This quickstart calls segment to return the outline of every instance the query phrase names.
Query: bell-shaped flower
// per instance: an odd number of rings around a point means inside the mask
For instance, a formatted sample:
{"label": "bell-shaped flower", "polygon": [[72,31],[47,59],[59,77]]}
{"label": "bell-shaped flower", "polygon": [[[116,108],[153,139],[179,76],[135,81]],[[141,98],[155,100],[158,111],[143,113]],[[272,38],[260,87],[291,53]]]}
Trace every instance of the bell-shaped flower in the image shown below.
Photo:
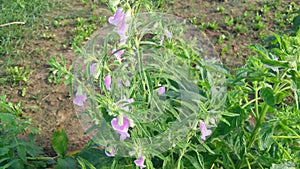
{"label": "bell-shaped flower", "polygon": [[206,140],[206,136],[207,137],[212,134],[212,131],[207,129],[206,125],[205,124],[202,120],[200,120],[200,124],[199,127],[201,134],[200,138],[203,140]]}
{"label": "bell-shaped flower", "polygon": [[[127,119],[126,115],[120,116],[120,115],[115,118],[114,117],[111,121],[111,124],[114,130],[120,134],[120,140],[124,140],[128,137],[130,137],[129,133],[128,132],[129,126],[130,128],[130,123],[128,117]],[[123,119],[120,119],[121,118]]]}
{"label": "bell-shaped flower", "polygon": [[165,88],[166,87],[162,86],[158,88],[158,91],[157,91],[159,95],[161,95],[165,93]]}
{"label": "bell-shaped flower", "polygon": [[110,17],[109,16],[108,22],[113,25],[117,27],[118,28],[117,32],[120,37],[120,42],[121,44],[125,44],[127,38],[126,34],[128,29],[128,24],[126,22],[126,15],[127,14],[123,13],[122,8],[118,8],[115,13],[114,16]]}
{"label": "bell-shaped flower", "polygon": [[104,85],[105,85],[107,90],[110,91],[111,91],[111,77],[112,76],[108,75],[104,77]]}
{"label": "bell-shaped flower", "polygon": [[97,65],[96,63],[92,63],[90,67],[90,74],[93,75],[95,74],[95,70]]}
{"label": "bell-shaped flower", "polygon": [[122,54],[126,51],[124,50],[119,50],[119,51],[115,53],[116,50],[115,49],[111,52],[115,54],[114,55],[118,61],[119,60],[120,60],[122,56]]}
{"label": "bell-shaped flower", "polygon": [[75,98],[73,99],[73,103],[79,106],[83,106],[85,101],[86,101],[87,97],[85,93],[83,93],[80,95],[78,91],[77,91],[75,95]]}
{"label": "bell-shaped flower", "polygon": [[125,19],[126,15],[123,13],[122,12],[122,8],[119,8],[115,11],[117,12],[113,15],[115,16],[109,17],[108,22],[113,25],[117,27],[121,27],[125,21]]}
{"label": "bell-shaped flower", "polygon": [[133,162],[137,165],[135,166],[137,166],[141,167],[139,168],[142,169],[146,167],[144,164],[145,159],[144,158],[141,154],[138,159]]}
{"label": "bell-shaped flower", "polygon": [[108,151],[105,149],[105,153],[108,157],[112,157],[115,156],[114,149],[113,147],[110,152],[106,152]]}

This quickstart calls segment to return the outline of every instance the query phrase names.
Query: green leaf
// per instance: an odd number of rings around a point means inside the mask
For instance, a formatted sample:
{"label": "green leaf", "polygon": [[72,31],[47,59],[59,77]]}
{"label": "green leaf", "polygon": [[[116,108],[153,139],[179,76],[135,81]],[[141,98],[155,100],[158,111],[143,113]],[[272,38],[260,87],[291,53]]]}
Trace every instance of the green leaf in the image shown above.
{"label": "green leaf", "polygon": [[275,99],[273,91],[270,87],[264,87],[266,88],[262,88],[260,91],[260,96],[266,104],[272,107],[274,107],[275,103]]}
{"label": "green leaf", "polygon": [[[9,150],[7,147],[2,147],[4,148],[0,148],[0,156],[2,156],[8,154]],[[0,162],[1,162],[1,161],[0,160]]]}
{"label": "green leaf", "polygon": [[83,158],[81,158],[80,155],[77,159],[79,164],[81,165],[82,169],[86,169],[86,165],[87,166],[91,169],[96,169],[91,163]]}
{"label": "green leaf", "polygon": [[66,133],[64,129],[58,129],[60,130],[55,130],[52,137],[52,146],[55,151],[58,155],[64,156],[67,150],[68,146],[68,138]]}
{"label": "green leaf", "polygon": [[1,169],[5,169],[10,167],[11,166],[15,164],[20,160],[18,159],[14,159],[8,162],[8,163],[3,166],[1,166]]}
{"label": "green leaf", "polygon": [[26,149],[24,145],[21,144],[17,146],[17,151],[18,155],[23,162],[26,163],[27,162],[26,153]]}
{"label": "green leaf", "polygon": [[275,67],[288,68],[290,67],[290,65],[288,61],[279,61],[263,58],[261,57],[257,58],[260,59],[262,63],[267,64],[267,65]]}
{"label": "green leaf", "polygon": [[221,114],[225,116],[232,117],[236,117],[241,115],[239,114],[233,113],[226,111],[222,111]]}
{"label": "green leaf", "polygon": [[272,137],[273,135],[273,129],[274,127],[269,123],[264,123],[263,122],[262,127],[259,133],[260,137],[259,138],[259,146],[260,150],[264,150],[269,148],[272,145],[273,141]]}
{"label": "green leaf", "polygon": [[59,158],[57,164],[54,168],[55,169],[73,169],[77,168],[77,164],[76,160],[69,156],[67,156],[63,158]]}
{"label": "green leaf", "polygon": [[185,154],[184,157],[189,160],[191,164],[192,164],[194,168],[199,169],[204,168],[204,162],[202,161],[203,160],[199,161],[200,159],[199,158],[197,159],[196,157]]}

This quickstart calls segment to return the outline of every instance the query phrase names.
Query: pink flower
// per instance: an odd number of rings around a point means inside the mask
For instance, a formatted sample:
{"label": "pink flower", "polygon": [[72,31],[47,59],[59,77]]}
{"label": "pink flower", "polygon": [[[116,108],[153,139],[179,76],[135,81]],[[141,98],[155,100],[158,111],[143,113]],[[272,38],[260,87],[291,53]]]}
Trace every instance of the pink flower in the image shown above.
{"label": "pink flower", "polygon": [[124,114],[122,117],[122,123],[123,124],[119,125],[119,120],[120,116],[116,116],[118,117],[112,119],[111,122],[111,124],[114,130],[120,134],[120,140],[124,140],[128,137],[130,137],[129,133],[128,132],[129,126],[130,126],[129,122],[129,118],[128,120]]}
{"label": "pink flower", "polygon": [[[164,29],[165,34],[168,39],[172,39],[172,34],[168,29]],[[164,34],[161,38],[160,43],[160,45],[162,45],[165,38]]]}
{"label": "pink flower", "polygon": [[157,91],[159,95],[161,95],[165,93],[165,88],[166,87],[162,86],[158,88],[158,91]]}
{"label": "pink flower", "polygon": [[126,24],[126,14],[122,12],[122,8],[118,8],[115,13],[114,16],[110,17],[109,18],[108,20],[110,24],[111,24],[117,27],[118,28],[117,32],[120,37],[120,42],[121,44],[125,44],[127,38],[126,33],[128,29],[128,24]]}
{"label": "pink flower", "polygon": [[144,159],[142,155],[140,155],[140,157],[136,160],[134,162],[136,165],[137,166],[141,167],[139,168],[142,169],[146,167],[144,164],[145,159]]}
{"label": "pink flower", "polygon": [[105,154],[109,157],[115,156],[114,152],[114,148],[112,148],[110,152],[110,153],[106,151],[106,148],[105,150]]}
{"label": "pink flower", "polygon": [[107,90],[110,91],[111,91],[111,77],[112,76],[109,75],[105,76],[104,81],[104,85],[105,85]]}
{"label": "pink flower", "polygon": [[73,99],[73,103],[79,106],[83,106],[85,101],[87,98],[86,94],[83,93],[82,95],[78,95],[78,90],[75,95],[75,98]]}
{"label": "pink flower", "polygon": [[115,11],[117,12],[113,15],[115,16],[109,17],[108,22],[113,25],[117,27],[122,27],[124,24],[126,15],[122,13],[122,8],[119,8]]}
{"label": "pink flower", "polygon": [[113,55],[119,60],[120,60],[122,55],[125,51],[123,50],[119,50],[119,51],[115,53],[116,50],[115,49],[111,52],[115,54]]}
{"label": "pink flower", "polygon": [[90,67],[90,74],[93,75],[95,74],[96,64],[97,63],[92,63]]}
{"label": "pink flower", "polygon": [[203,140],[206,140],[206,136],[207,137],[212,134],[212,131],[207,129],[205,124],[201,119],[200,122],[199,128],[201,132],[201,136],[199,137]]}

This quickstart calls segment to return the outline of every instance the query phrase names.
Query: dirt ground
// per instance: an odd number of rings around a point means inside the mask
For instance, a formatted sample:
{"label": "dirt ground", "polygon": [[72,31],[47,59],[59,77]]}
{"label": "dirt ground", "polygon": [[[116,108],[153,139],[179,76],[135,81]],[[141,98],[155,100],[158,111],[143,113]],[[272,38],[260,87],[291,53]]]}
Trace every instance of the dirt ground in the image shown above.
{"label": "dirt ground", "polygon": [[[14,102],[22,101],[25,114],[30,116],[32,120],[33,126],[38,127],[41,133],[37,137],[37,144],[42,146],[48,155],[54,155],[51,145],[51,139],[53,131],[57,128],[65,128],[70,142],[69,152],[80,149],[90,140],[88,136],[84,134],[84,130],[81,126],[78,120],[73,106],[72,99],[69,95],[69,88],[63,84],[50,84],[47,80],[50,72],[48,69],[48,61],[52,56],[62,54],[66,59],[69,66],[78,57],[67,43],[72,38],[71,31],[77,17],[88,17],[92,14],[96,14],[100,16],[108,16],[112,15],[105,8],[105,4],[101,4],[93,11],[90,10],[90,5],[85,5],[80,2],[66,1],[62,8],[52,11],[48,11],[43,19],[49,21],[49,25],[41,29],[34,32],[37,38],[29,39],[25,50],[31,53],[29,58],[20,62],[21,65],[30,65],[31,73],[29,83],[27,84],[28,90],[24,98],[19,95],[19,90],[14,90],[8,87],[3,87],[8,96],[9,101]],[[262,0],[244,1],[233,1],[193,0],[181,1],[177,0],[166,3],[164,11],[184,18],[196,18],[197,25],[203,22],[211,22],[213,21],[223,23],[226,16],[232,16],[237,18],[243,15],[245,11],[251,12],[251,4],[258,8],[262,4]],[[242,32],[238,33],[231,27],[227,27],[220,23],[218,30],[206,29],[205,32],[214,45],[219,54],[225,46],[229,46],[228,51],[224,54],[220,55],[220,58],[226,65],[234,67],[242,65],[251,52],[246,46],[255,43],[260,43],[261,39],[257,36],[260,34],[251,32],[247,33]],[[51,24],[56,16],[73,16],[74,19],[67,19],[66,25],[61,27],[55,27]],[[262,31],[268,32],[275,31],[278,26],[272,19],[272,10],[268,18],[271,20],[266,23],[267,28]],[[219,44],[216,40],[223,34],[231,38]],[[54,38],[46,39],[41,36],[46,32],[54,36]],[[217,11],[217,6],[223,6],[226,11],[221,13]]]}

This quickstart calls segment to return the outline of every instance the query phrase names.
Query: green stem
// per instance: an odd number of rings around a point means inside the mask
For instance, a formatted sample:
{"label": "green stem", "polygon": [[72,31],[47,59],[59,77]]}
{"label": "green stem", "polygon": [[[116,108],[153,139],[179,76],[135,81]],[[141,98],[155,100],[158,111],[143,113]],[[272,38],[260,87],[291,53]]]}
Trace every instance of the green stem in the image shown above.
{"label": "green stem", "polygon": [[[268,105],[264,105],[262,112],[263,113],[261,113],[256,125],[252,134],[249,142],[247,143],[246,150],[249,150],[252,146],[252,145],[254,142],[258,133],[260,128],[261,128],[262,123],[264,120],[266,114],[269,107]],[[237,166],[239,166],[236,168],[241,168],[242,165],[244,161],[246,156],[243,156],[241,160],[238,164]]]}
{"label": "green stem", "polygon": [[27,160],[32,161],[49,161],[56,160],[54,159],[58,157],[27,157]]}
{"label": "green stem", "polygon": [[286,154],[290,161],[292,158],[291,156],[284,147],[275,140],[273,141],[283,150],[284,154]]}
{"label": "green stem", "polygon": [[265,116],[269,107],[268,105],[264,105],[263,110],[258,120],[253,132],[251,136],[251,138],[247,145],[247,149],[251,148],[253,143],[255,140],[257,133],[258,133],[263,121],[264,121]]}
{"label": "green stem", "polygon": [[273,136],[271,137],[275,138],[288,139],[300,139],[300,136]]}

